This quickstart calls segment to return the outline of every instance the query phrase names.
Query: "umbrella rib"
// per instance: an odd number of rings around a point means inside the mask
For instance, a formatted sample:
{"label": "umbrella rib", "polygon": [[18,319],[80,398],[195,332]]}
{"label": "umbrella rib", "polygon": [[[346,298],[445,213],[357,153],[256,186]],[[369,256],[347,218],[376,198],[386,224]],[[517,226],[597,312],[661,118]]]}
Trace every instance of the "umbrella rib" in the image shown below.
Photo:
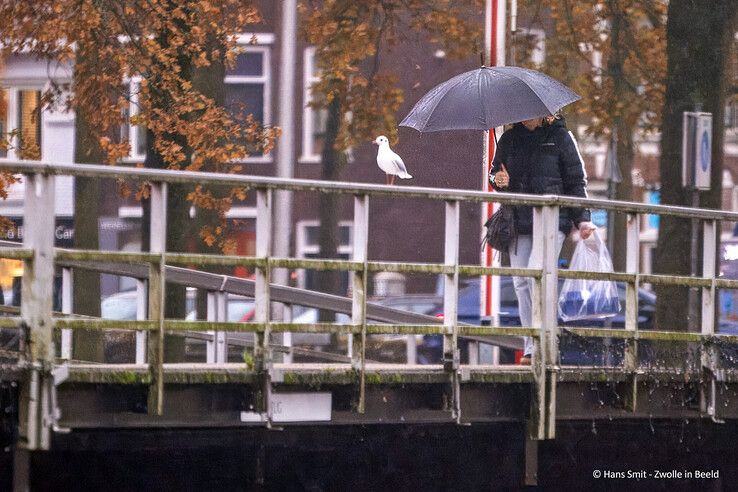
{"label": "umbrella rib", "polygon": [[[481,72],[480,75],[477,79],[478,85],[477,83],[477,88],[480,101],[480,108],[481,112],[480,117],[480,121],[486,121],[485,115],[487,114],[486,109],[486,99],[487,98],[483,97],[481,83],[482,79]],[[479,70],[484,70],[483,68]]]}

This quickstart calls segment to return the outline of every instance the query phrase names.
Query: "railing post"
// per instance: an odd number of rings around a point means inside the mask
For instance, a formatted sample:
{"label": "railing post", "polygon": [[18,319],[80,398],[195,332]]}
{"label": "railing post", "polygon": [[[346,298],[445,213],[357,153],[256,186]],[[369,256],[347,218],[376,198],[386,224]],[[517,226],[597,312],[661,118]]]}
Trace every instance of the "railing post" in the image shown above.
{"label": "railing post", "polygon": [[[211,364],[215,363],[216,357],[216,338],[215,331],[210,330],[206,333],[213,338],[211,338],[206,341],[206,363]],[[217,309],[216,304],[215,291],[207,291],[207,302],[206,321],[217,321]]]}
{"label": "railing post", "polygon": [[640,242],[639,238],[640,224],[640,215],[631,212],[627,217],[626,258],[626,273],[635,275],[635,280],[626,284],[625,307],[625,330],[629,332],[634,336],[625,340],[624,369],[628,375],[627,390],[625,398],[625,406],[632,411],[636,411],[637,401],[637,376],[635,372],[638,365],[638,344],[637,340],[638,324],[638,299],[640,263]]}
{"label": "railing post", "polygon": [[20,392],[19,423],[20,447],[31,450],[47,450],[50,446],[50,436],[53,423],[53,411],[52,404],[53,378],[51,374],[55,353],[53,342],[53,299],[54,269],[55,181],[53,176],[35,174],[25,176],[24,216],[24,228],[23,247],[33,250],[33,259],[25,262],[22,281],[21,317],[25,330],[25,356],[31,367],[24,377]]}
{"label": "railing post", "polygon": [[[67,314],[73,314],[73,270],[67,266],[62,269],[62,313]],[[66,360],[70,360],[72,357],[73,337],[71,329],[63,329],[61,332],[61,343],[60,358]]]}
{"label": "railing post", "polygon": [[416,335],[408,335],[406,339],[406,363],[409,365],[417,365],[417,344]]}
{"label": "railing post", "polygon": [[167,183],[156,182],[151,184],[150,201],[150,252],[160,254],[160,261],[150,264],[148,287],[148,314],[150,319],[158,322],[158,329],[148,336],[148,344],[147,355],[151,381],[148,396],[148,412],[152,415],[162,415],[164,402],[163,360],[164,356],[164,309],[165,287],[165,264],[164,255],[166,251],[167,211]]}
{"label": "railing post", "polygon": [[534,341],[533,371],[536,384],[531,412],[530,435],[535,439],[555,438],[556,398],[556,384],[558,357],[558,313],[557,309],[558,289],[558,238],[559,210],[557,205],[547,206],[533,208],[533,222],[532,249],[528,267],[541,270],[541,277],[532,282],[532,323],[534,328],[539,328],[539,339]]}
{"label": "railing post", "polygon": [[[284,332],[282,338],[282,345],[286,348],[287,352],[285,352],[282,358],[282,362],[285,364],[290,364],[293,362],[292,339],[292,332]],[[291,323],[293,319],[293,304],[285,304],[283,307],[283,321],[286,322]]]}
{"label": "railing post", "polygon": [[[136,279],[136,320],[144,320],[148,319],[148,308],[147,304],[148,294],[148,290],[147,281],[142,279]],[[145,364],[147,359],[147,353],[148,333],[143,330],[138,330],[135,335],[135,364]]]}
{"label": "railing post", "polygon": [[446,201],[445,210],[445,224],[444,265],[451,268],[451,272],[444,274],[444,333],[443,348],[444,370],[450,374],[452,395],[452,416],[458,423],[461,417],[460,400],[460,355],[458,347],[458,292],[459,260],[460,216],[460,204],[458,200]]}
{"label": "railing post", "polygon": [[256,198],[257,202],[256,233],[256,256],[264,261],[263,266],[257,267],[255,274],[255,321],[264,324],[264,331],[255,334],[254,343],[254,369],[261,384],[261,397],[259,402],[258,411],[265,413],[267,418],[267,426],[271,421],[271,410],[270,406],[271,386],[270,373],[271,369],[270,330],[270,291],[269,287],[271,272],[269,263],[271,254],[272,214],[271,208],[272,200],[272,189],[258,189]]}
{"label": "railing post", "polygon": [[[210,331],[207,333],[213,337],[206,342],[206,363],[225,363],[227,360],[227,354],[226,333],[221,331]],[[207,321],[222,322],[227,321],[227,293],[219,291],[209,291],[207,294]]]}
{"label": "railing post", "polygon": [[716,258],[718,235],[718,226],[716,220],[705,220],[703,228],[703,256],[702,277],[711,279],[710,287],[702,287],[701,332],[703,336],[702,343],[701,360],[703,379],[707,383],[702,385],[701,394],[701,411],[712,417],[716,417],[716,381],[715,374],[718,356],[712,337],[715,333],[715,307],[716,289],[715,285],[716,269]]}
{"label": "railing post", "polygon": [[362,415],[365,411],[365,354],[366,332],[366,315],[368,244],[369,210],[369,197],[365,194],[354,196],[354,213],[352,259],[357,262],[363,262],[363,268],[352,275],[352,324],[361,326],[360,333],[354,333],[349,337],[352,341],[352,352],[351,357],[352,367],[359,377],[359,399],[356,411]]}

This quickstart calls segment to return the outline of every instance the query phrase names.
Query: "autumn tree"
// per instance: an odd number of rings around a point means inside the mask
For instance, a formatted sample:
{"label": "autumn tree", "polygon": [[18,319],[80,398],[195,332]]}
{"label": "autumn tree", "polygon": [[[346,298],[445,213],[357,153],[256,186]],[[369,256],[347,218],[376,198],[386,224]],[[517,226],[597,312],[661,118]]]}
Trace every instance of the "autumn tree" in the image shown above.
{"label": "autumn tree", "polygon": [[[397,112],[404,98],[397,75],[381,67],[381,56],[389,50],[409,37],[409,33],[425,33],[429,41],[443,47],[450,56],[477,56],[481,46],[482,8],[481,2],[474,0],[457,1],[441,0],[392,0],[355,2],[348,0],[328,0],[320,2],[309,1],[300,5],[303,22],[303,31],[307,41],[316,47],[317,66],[320,72],[320,79],[312,88],[314,108],[328,110],[324,145],[321,157],[321,179],[336,180],[345,161],[348,149],[371,140],[381,134],[386,135],[393,143],[397,140]],[[320,223],[319,241],[321,258],[336,258],[338,232],[336,212],[338,198],[333,194],[322,194],[320,200]],[[339,284],[337,272],[320,272],[318,290],[335,293]],[[321,313],[321,319],[327,319],[326,313]]]}
{"label": "autumn tree", "polygon": [[[613,176],[620,179],[609,192],[610,198],[629,201],[633,200],[632,174],[637,138],[656,130],[660,122],[666,64],[665,43],[666,0],[582,0],[578,1],[542,0],[525,0],[520,10],[529,14],[528,27],[536,24],[543,28],[544,16],[548,12],[553,23],[554,34],[546,39],[546,58],[542,68],[547,73],[567,83],[582,96],[582,100],[568,109],[567,113],[576,112],[574,120],[585,125],[587,132],[595,138],[609,141],[612,147],[610,158],[617,169]],[[614,222],[610,227],[614,247],[612,252],[615,269],[623,271],[625,267],[625,216],[621,214],[610,214]],[[536,40],[523,32],[514,38],[513,46],[525,53]]]}
{"label": "autumn tree", "polygon": [[[222,78],[223,67],[233,63],[237,55],[236,35],[261,19],[251,0],[225,0],[217,2],[206,0],[42,0],[35,2],[16,2],[4,0],[0,4],[0,39],[5,53],[23,53],[36,58],[74,64],[73,84],[69,88],[54,83],[47,96],[48,101],[63,99],[66,107],[77,114],[77,143],[85,142],[86,155],[77,155],[78,161],[89,162],[101,158],[114,165],[130,154],[130,143],[119,129],[129,125],[144,127],[147,133],[146,166],[155,168],[239,172],[238,162],[254,151],[269,152],[277,134],[276,129],[264,127],[248,113],[248,107],[233,112],[223,107],[222,97],[210,97],[218,92],[217,85],[208,80],[208,71]],[[216,220],[203,226],[198,234],[205,243],[230,251],[231,245],[224,234],[226,213],[232,202],[245,198],[244,189],[212,190],[198,186],[191,189],[173,188],[170,192],[169,211],[170,233],[168,248],[177,252],[184,246],[176,240],[182,237],[182,218],[192,205],[210,211]],[[139,198],[147,199],[147,184],[120,183],[124,195],[134,191]],[[97,219],[87,206],[84,210],[77,208],[77,221],[86,218],[95,224],[88,228],[91,235],[97,235]],[[135,113],[129,110],[134,94],[125,88],[127,80],[139,79]],[[94,202],[95,190],[88,194]]]}
{"label": "autumn tree", "polygon": [[[713,113],[711,187],[709,191],[700,192],[699,203],[701,207],[721,209],[724,130],[724,106],[727,99],[726,68],[730,55],[731,38],[735,32],[738,0],[671,0],[668,7],[668,17],[666,33],[668,62],[661,134],[660,174],[661,178],[661,201],[665,204],[691,206],[691,191],[682,187],[681,169],[682,149],[682,112],[699,110]],[[661,216],[655,264],[656,272],[680,275],[690,275],[690,260],[693,254],[700,254],[690,250],[691,227],[689,222],[681,218]],[[659,328],[665,330],[685,330],[689,312],[686,289],[662,286],[657,289],[658,298],[656,320]]]}
{"label": "autumn tree", "polygon": [[[144,126],[149,133],[155,155],[147,159],[152,167],[195,171],[204,169],[221,172],[237,172],[242,168],[236,163],[253,152],[268,152],[272,148],[277,131],[263,126],[245,111],[234,114],[199,90],[196,75],[216,65],[231,65],[237,56],[236,35],[261,18],[250,0],[235,0],[212,2],[206,0],[133,2],[121,0],[93,1],[49,1],[32,3],[0,2],[0,33],[5,53],[24,53],[42,59],[75,62],[74,87],[66,100],[67,108],[84,114],[89,123],[88,131],[103,148],[105,161],[116,163],[130,154],[130,143],[127,138],[112,137],[122,125]],[[232,190],[228,196],[219,198],[200,187],[187,197],[194,205],[216,210],[223,216],[232,200],[242,197],[242,190]],[[132,94],[124,89],[124,82],[136,77],[142,78],[136,95],[137,112],[133,116],[129,110]],[[215,234],[218,225],[212,225],[200,234],[209,243],[219,242],[222,247],[228,247],[227,241]],[[75,46],[93,46],[95,55],[87,58]],[[64,87],[54,86],[49,96],[61,96]],[[145,197],[145,188],[138,191]]]}

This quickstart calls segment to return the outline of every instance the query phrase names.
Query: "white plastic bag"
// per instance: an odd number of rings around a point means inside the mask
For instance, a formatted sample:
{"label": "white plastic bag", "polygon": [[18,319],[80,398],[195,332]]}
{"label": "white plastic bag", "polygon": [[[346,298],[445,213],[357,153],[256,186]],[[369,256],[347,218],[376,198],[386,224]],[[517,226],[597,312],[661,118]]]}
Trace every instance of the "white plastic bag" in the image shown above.
{"label": "white plastic bag", "polygon": [[[573,279],[565,279],[560,292],[558,307],[559,317],[564,321],[587,319],[599,319],[615,316],[620,310],[620,303],[616,281],[604,281]],[[574,270],[604,272],[613,272],[613,267],[611,258],[604,242],[598,233],[595,231],[588,239],[578,241],[571,260],[570,269]]]}

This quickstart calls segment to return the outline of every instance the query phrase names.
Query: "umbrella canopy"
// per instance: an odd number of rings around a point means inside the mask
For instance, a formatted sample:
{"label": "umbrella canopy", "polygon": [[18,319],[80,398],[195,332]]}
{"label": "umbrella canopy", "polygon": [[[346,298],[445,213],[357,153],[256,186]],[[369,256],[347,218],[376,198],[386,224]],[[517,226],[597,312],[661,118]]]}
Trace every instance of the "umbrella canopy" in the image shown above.
{"label": "umbrella canopy", "polygon": [[537,71],[518,67],[481,67],[481,68],[460,74],[437,86],[420,99],[400,124],[424,132],[469,129],[485,130],[507,124],[552,114],[567,105],[582,98],[557,80]]}

